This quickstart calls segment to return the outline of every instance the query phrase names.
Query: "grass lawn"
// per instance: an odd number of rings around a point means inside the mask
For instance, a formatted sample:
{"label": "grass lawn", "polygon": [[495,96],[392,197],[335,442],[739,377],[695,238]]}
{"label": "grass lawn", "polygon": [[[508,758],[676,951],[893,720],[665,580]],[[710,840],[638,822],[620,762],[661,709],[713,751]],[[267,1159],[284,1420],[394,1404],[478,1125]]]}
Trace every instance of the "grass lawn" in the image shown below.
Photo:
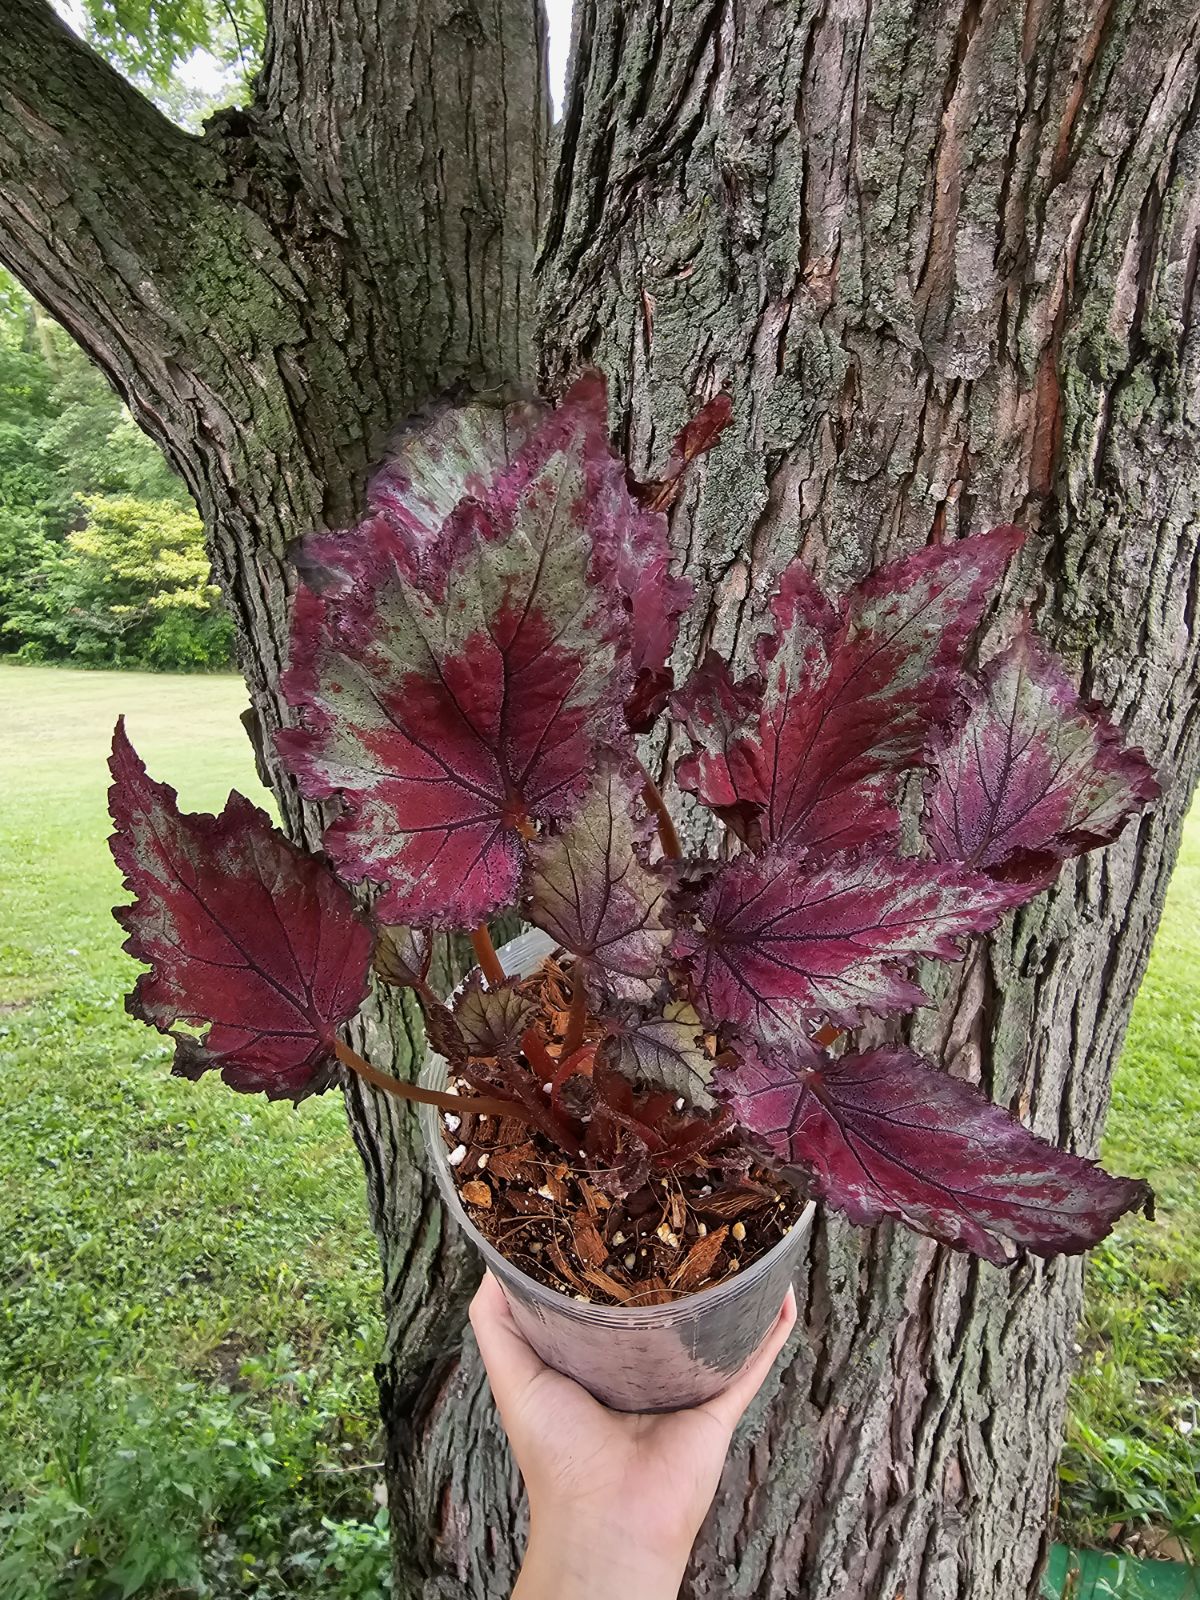
{"label": "grass lawn", "polygon": [[366,1219],[362,1171],[336,1095],[291,1108],[168,1077],[169,1045],[123,1012],[122,997],[136,969],[108,912],[122,891],[106,849],[105,752],[118,711],[155,774],[171,779],[188,808],[215,808],[231,784],[262,796],[238,713],[246,699],[238,680],[0,667],[0,1176],[5,1210],[0,1252],[0,1594],[9,1600],[142,1595],[379,1596],[387,1541],[372,1495],[375,1459],[373,1361],[380,1344],[377,1255]]}
{"label": "grass lawn", "polygon": [[[105,752],[118,711],[154,774],[174,783],[186,808],[215,808],[231,784],[262,798],[238,715],[245,695],[237,680],[0,667],[0,1191],[6,1196],[0,1247],[0,1590],[4,1600],[102,1600],[133,1595],[373,1598],[385,1593],[385,1529],[372,1501],[377,1262],[365,1215],[362,1174],[335,1095],[291,1109],[168,1078],[169,1046],[123,1013],[122,996],[135,971],[108,912],[121,890],[105,848]],[[1160,1197],[1158,1221],[1131,1220],[1093,1258],[1064,1468],[1064,1532],[1082,1541],[1148,1521],[1200,1546],[1200,1197],[1200,813],[1195,813],[1118,1079],[1106,1153],[1115,1168],[1150,1175]]]}
{"label": "grass lawn", "polygon": [[1173,1553],[1200,1563],[1200,810],[1193,806],[1146,977],[1137,998],[1117,1077],[1102,1155],[1111,1169],[1147,1176],[1156,1191],[1157,1217],[1126,1219],[1090,1259],[1079,1371],[1073,1386],[1062,1472],[1062,1517],[1067,1531],[1084,1542],[1100,1542],[1148,1523],[1171,1532],[1179,1542]]}

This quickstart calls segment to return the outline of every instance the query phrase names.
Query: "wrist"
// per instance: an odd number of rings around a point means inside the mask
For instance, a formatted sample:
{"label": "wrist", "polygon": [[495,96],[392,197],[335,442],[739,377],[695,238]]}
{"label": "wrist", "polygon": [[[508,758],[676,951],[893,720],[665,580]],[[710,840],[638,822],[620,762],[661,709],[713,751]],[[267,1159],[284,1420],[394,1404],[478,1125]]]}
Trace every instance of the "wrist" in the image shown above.
{"label": "wrist", "polygon": [[624,1600],[675,1600],[685,1572],[691,1545],[667,1538],[650,1542],[634,1539],[619,1512],[610,1518],[556,1516],[543,1521],[533,1515],[529,1540],[513,1600],[609,1600],[616,1593]]}

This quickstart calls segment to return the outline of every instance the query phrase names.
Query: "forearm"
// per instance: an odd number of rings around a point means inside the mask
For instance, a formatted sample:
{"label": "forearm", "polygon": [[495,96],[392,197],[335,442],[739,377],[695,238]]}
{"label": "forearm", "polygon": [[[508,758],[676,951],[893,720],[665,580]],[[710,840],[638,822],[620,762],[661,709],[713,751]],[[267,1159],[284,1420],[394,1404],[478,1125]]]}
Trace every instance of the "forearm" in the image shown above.
{"label": "forearm", "polygon": [[617,1594],[624,1600],[676,1600],[687,1562],[688,1551],[632,1549],[617,1525],[605,1537],[575,1532],[566,1527],[540,1528],[534,1523],[518,1580],[511,1600],[610,1600]]}

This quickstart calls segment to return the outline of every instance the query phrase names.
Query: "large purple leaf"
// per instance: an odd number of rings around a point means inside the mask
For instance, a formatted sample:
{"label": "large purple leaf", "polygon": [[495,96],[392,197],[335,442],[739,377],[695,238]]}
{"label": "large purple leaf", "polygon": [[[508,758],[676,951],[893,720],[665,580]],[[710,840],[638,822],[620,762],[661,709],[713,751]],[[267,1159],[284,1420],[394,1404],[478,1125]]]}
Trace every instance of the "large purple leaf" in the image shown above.
{"label": "large purple leaf", "polygon": [[558,832],[542,835],[530,844],[527,916],[583,962],[615,996],[629,1000],[648,1000],[658,984],[664,954],[673,934],[665,921],[669,883],[661,871],[647,866],[638,852],[639,829],[634,819],[639,803],[640,781],[607,760],[576,817]]}
{"label": "large purple leaf", "polygon": [[934,1068],[906,1049],[892,1046],[811,1067],[759,1052],[719,1075],[718,1084],[741,1123],[758,1134],[777,1158],[806,1172],[816,1194],[857,1223],[871,1225],[889,1216],[950,1246],[970,1250],[999,1265],[1011,1259],[1014,1245],[1043,1256],[1081,1251],[1104,1237],[1121,1214],[1149,1203],[1151,1193],[1144,1182],[1111,1176],[1092,1162],[1045,1143],[969,1084]]}
{"label": "large purple leaf", "polygon": [[[116,830],[109,845],[135,901],[113,912],[129,936],[123,948],[151,968],[140,976],[127,1003],[129,1011],[177,1040],[175,1070],[191,1078],[212,1067],[235,1089],[297,1100],[328,1086],[335,1072],[331,1055],[337,1028],[353,1014],[364,999],[373,940],[347,893],[325,866],[288,842],[261,811],[235,791],[220,816],[180,814],[174,790],[149,778],[120,721],[114,734],[109,805]],[[204,1030],[201,1036],[173,1031],[179,1026]]]}
{"label": "large purple leaf", "polygon": [[[656,514],[669,506],[689,464],[711,447],[729,420],[728,397],[720,396],[704,405],[676,439],[664,478],[653,485],[630,484],[616,457],[607,448],[607,402],[605,378],[596,371],[577,380],[560,407],[587,421],[592,448],[610,457],[591,477],[587,512],[595,541],[594,578],[615,588],[626,615],[625,640],[634,681],[625,705],[632,725],[644,732],[661,708],[671,681],[666,664],[674,645],[678,621],[695,592],[690,580],[670,576],[671,550],[665,517]],[[540,402],[523,400],[504,407],[444,405],[399,438],[391,458],[372,481],[367,505],[400,525],[419,548],[433,544],[442,525],[464,496],[484,503],[493,491],[492,484],[554,414]]]}
{"label": "large purple leaf", "polygon": [[842,856],[816,860],[779,848],[759,857],[744,856],[719,869],[698,904],[698,928],[680,931],[672,953],[686,964],[700,1013],[712,1026],[727,1024],[745,1029],[767,1041],[786,1045],[811,1032],[815,1017],[850,1025],[866,1013],[906,1009],[923,1001],[923,992],[907,975],[918,956],[957,960],[962,935],[991,928],[1007,908],[1028,898],[1028,890],[999,884],[965,868],[883,855]]}
{"label": "large purple leaf", "polygon": [[[523,405],[496,418],[457,418],[454,450],[443,441],[450,422],[441,414],[436,449],[425,432],[408,437],[374,493],[381,510],[351,533],[318,537],[307,546],[306,568],[322,578],[298,593],[285,694],[300,711],[302,726],[282,733],[278,745],[305,793],[316,799],[340,794],[344,810],[325,835],[327,847],[345,877],[385,883],[376,911],[384,920],[449,926],[473,924],[516,896],[523,860],[521,835],[572,812],[594,767],[596,747],[620,731],[622,703],[641,655],[658,647],[633,641],[632,601],[623,589],[652,516],[634,504],[605,432],[603,383],[584,379],[553,413]],[[429,458],[440,454],[447,477],[431,490]],[[459,487],[464,495],[436,527]]]}
{"label": "large purple leaf", "polygon": [[928,549],[871,573],[835,610],[800,562],[786,569],[772,605],[774,627],[758,645],[758,663],[764,686],[760,702],[740,728],[732,721],[730,689],[709,670],[709,686],[692,685],[681,707],[698,746],[696,756],[680,765],[679,781],[724,814],[751,844],[788,843],[834,850],[896,837],[899,825],[893,798],[899,774],[920,762],[931,730],[952,712],[963,653],[989,595],[1023,536],[1013,527],[1003,527],[952,544]]}
{"label": "large purple leaf", "polygon": [[[670,576],[671,549],[663,511],[671,504],[689,464],[713,445],[730,418],[729,399],[720,395],[703,407],[676,438],[664,476],[652,484],[629,483],[615,472],[592,480],[590,514],[597,541],[597,577],[614,584],[627,614],[627,645],[634,681],[625,704],[631,726],[644,732],[661,709],[672,680],[667,666],[680,618],[693,596],[691,581]],[[505,407],[444,405],[406,431],[371,484],[367,507],[399,524],[419,549],[433,544],[446,519],[464,496],[486,501],[492,480],[503,471],[544,423],[550,408],[526,399]],[[587,414],[597,439],[605,436],[607,422],[606,386],[601,374],[587,373],[572,389],[563,405]]]}
{"label": "large purple leaf", "polygon": [[933,773],[927,786],[925,833],[940,859],[963,861],[997,876],[1043,882],[1053,878],[1061,860],[1114,840],[1130,814],[1158,796],[1159,786],[1142,752],[1125,746],[1122,736],[1098,704],[1082,701],[1055,658],[1023,627],[1009,648],[991,662],[970,694],[966,716],[954,733],[945,735],[933,749]]}

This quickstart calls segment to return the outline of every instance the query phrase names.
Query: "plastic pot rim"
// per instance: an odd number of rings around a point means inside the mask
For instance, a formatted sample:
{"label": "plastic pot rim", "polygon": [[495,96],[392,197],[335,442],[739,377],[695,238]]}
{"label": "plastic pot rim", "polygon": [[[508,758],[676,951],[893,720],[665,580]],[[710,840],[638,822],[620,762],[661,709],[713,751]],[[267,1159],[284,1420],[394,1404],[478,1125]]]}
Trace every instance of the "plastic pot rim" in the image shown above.
{"label": "plastic pot rim", "polygon": [[[496,1248],[473,1223],[461,1201],[452,1174],[442,1130],[446,1109],[422,1104],[418,1108],[424,1141],[443,1199],[452,1217],[489,1266],[521,1280],[533,1300],[546,1300],[574,1319],[645,1327],[673,1321],[681,1314],[688,1316],[747,1294],[749,1287],[768,1273],[780,1255],[794,1250],[811,1230],[816,1213],[816,1203],[810,1198],[787,1233],[748,1267],[717,1284],[686,1293],[667,1303],[640,1307],[584,1301],[535,1279]],[[539,961],[558,947],[537,929],[510,942],[496,952],[509,975],[527,975],[519,971],[522,956]],[[444,1058],[430,1051],[419,1080],[423,1087],[444,1089],[448,1081],[448,1065]]]}

